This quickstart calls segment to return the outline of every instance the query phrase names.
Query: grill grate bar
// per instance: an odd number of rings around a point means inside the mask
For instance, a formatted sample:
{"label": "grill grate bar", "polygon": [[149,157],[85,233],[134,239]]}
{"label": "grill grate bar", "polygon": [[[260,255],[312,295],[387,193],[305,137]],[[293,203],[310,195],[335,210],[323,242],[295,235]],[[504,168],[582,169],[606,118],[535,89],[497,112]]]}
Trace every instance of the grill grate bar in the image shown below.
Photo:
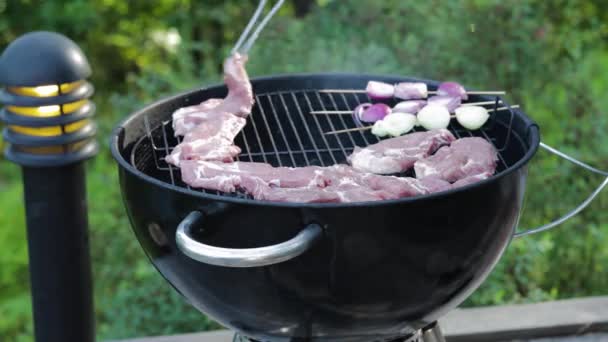
{"label": "grill grate bar", "polygon": [[448,129],[455,135],[457,139],[461,139],[462,137],[459,132],[459,130],[455,129],[453,124],[452,121],[450,121]]}
{"label": "grill grate bar", "polygon": [[[270,105],[270,109],[279,128],[279,133],[280,131],[282,138],[283,136],[283,142],[285,143],[285,147],[289,153],[289,157],[294,166],[295,164],[296,166],[296,160],[293,155],[293,154],[290,147],[289,149],[289,143],[287,140],[287,135],[285,134],[285,130],[283,130],[283,124],[282,124],[276,109],[273,104],[271,95],[266,95],[267,100],[268,98],[268,102]],[[272,132],[268,131],[268,134],[272,134]],[[285,115],[288,116],[290,115]]]}
{"label": "grill grate bar", "polygon": [[[293,129],[294,135],[302,151],[305,149],[302,143],[302,140],[300,136],[299,131],[295,126],[294,122],[291,115],[286,115],[290,124],[292,129]],[[279,94],[279,97],[283,106],[285,113],[289,113],[289,110],[283,96],[283,94]],[[303,153],[303,156],[305,160],[307,166],[311,165],[307,155],[307,153]],[[308,126],[306,123],[305,125],[304,125],[308,130]],[[319,159],[321,159],[320,154],[319,155]],[[290,151],[291,152],[292,151],[288,149],[288,151]]]}
{"label": "grill grate bar", "polygon": [[[345,159],[348,155],[341,140],[337,135],[332,137],[338,142],[338,144],[340,147]],[[315,92],[317,98],[323,111],[326,111],[327,109],[320,96],[319,92]],[[328,123],[332,131],[335,131],[336,129],[330,117],[329,116],[325,116]],[[322,135],[324,135],[323,132]]]}
{"label": "grill grate bar", "polygon": [[[339,109],[335,100],[334,99],[333,93],[329,93],[327,94],[333,106],[334,110],[338,111]],[[347,129],[348,127],[343,115],[338,115],[339,119],[342,124],[344,129]],[[352,132],[349,132],[346,134],[350,140],[352,144],[356,146],[355,140],[352,134]]]}
{"label": "grill grate bar", "polygon": [[[267,154],[268,153],[264,152],[264,148],[261,140],[252,112],[252,116],[249,121],[252,125],[253,130],[264,161],[266,163],[268,163]],[[244,134],[243,136],[244,140],[246,140],[246,136]],[[264,109],[260,108],[259,108],[260,113]],[[274,142],[272,139],[271,141],[274,147]],[[276,154],[278,160],[279,159],[280,161],[278,154]],[[276,147],[274,148],[275,152],[277,151]],[[252,156],[251,152],[250,154],[250,158]],[[243,129],[243,135],[244,133],[245,129],[244,131]]]}
{"label": "grill grate bar", "polygon": [[[167,147],[166,146],[160,147],[156,146],[156,145],[153,138],[152,140],[152,129],[150,128],[150,124],[147,115],[144,119],[144,125],[146,130],[146,134],[148,137],[153,150],[156,151],[165,151]],[[163,131],[164,130],[165,122],[162,123],[163,127]],[[172,150],[174,148],[172,147],[168,147]]]}
{"label": "grill grate bar", "polygon": [[[285,147],[289,154],[292,164],[295,165],[297,164],[290,147],[288,141],[287,136],[284,131],[283,126],[278,115],[275,107],[272,101],[272,97],[270,95],[266,95],[267,100],[268,99],[270,106],[272,114],[273,114],[284,142],[285,143]],[[270,131],[267,133],[272,134]],[[289,115],[285,115],[288,116],[289,118]]]}
{"label": "grill grate bar", "polygon": [[[159,158],[157,154],[157,149],[154,148],[155,144],[154,145],[154,141],[152,138],[152,130],[151,130],[149,121],[148,116],[144,117],[144,126],[146,131],[146,135],[152,147],[152,153],[154,161],[155,164],[157,168],[160,168],[159,162]],[[170,171],[170,176],[172,183],[174,183],[174,179],[173,175],[172,170],[168,170]],[[162,127],[163,133],[164,131],[164,125],[163,123]],[[132,163],[137,166],[133,160],[132,162]]]}
{"label": "grill grate bar", "polygon": [[[266,129],[272,145],[278,161],[279,166],[283,166],[283,164],[280,157],[278,153],[278,151],[273,135],[269,127],[265,112],[262,106],[258,105],[260,104],[260,100],[259,96],[256,95],[256,103],[259,104],[255,107],[259,108],[261,115],[263,119],[264,123]],[[264,146],[263,145],[260,141],[260,147]],[[257,132],[258,132],[256,128],[255,130]]]}
{"label": "grill grate bar", "polygon": [[[146,135],[151,145],[154,147],[154,140],[152,138],[152,129],[151,131],[149,120],[147,116],[145,116],[144,119],[144,127],[146,131]],[[158,167],[158,162],[157,164],[158,159],[156,153],[156,149],[154,148],[152,150],[154,158],[154,160]],[[164,130],[164,126],[163,124],[163,128]],[[134,161],[131,162],[134,163]]]}
{"label": "grill grate bar", "polygon": [[[333,152],[338,150],[340,149],[334,149],[330,148],[330,146],[326,137],[322,132],[322,129],[318,118],[316,115],[312,115],[314,121],[318,130],[321,134],[320,135],[329,153],[334,163],[335,164],[339,163],[338,162]],[[304,98],[309,108],[309,111],[313,111],[313,107],[310,99],[307,92],[304,92]],[[295,100],[295,93],[292,92],[292,96],[294,97],[294,102]],[[298,105],[298,109],[300,110],[300,108]],[[305,119],[304,122],[306,122]]]}
{"label": "grill grate bar", "polygon": [[[304,127],[313,146],[317,156],[322,165],[326,167],[326,163],[324,162],[319,149],[315,140],[312,135],[309,125],[306,123],[306,119],[296,98],[293,92],[291,95],[292,99],[296,106],[299,115],[301,119],[304,124]],[[281,94],[281,98],[285,109],[287,113],[288,111],[287,107]],[[304,152],[304,156],[308,155],[306,151],[303,146],[302,149]],[[291,119],[290,121],[293,126],[293,122]],[[297,128],[293,127],[295,132]],[[310,165],[310,163],[307,164]]]}
{"label": "grill grate bar", "polygon": [[[162,128],[163,139],[164,145],[166,149],[165,152],[166,154],[164,155],[169,155],[168,142],[165,126],[166,125],[162,125],[163,129]],[[172,184],[175,185],[175,179],[173,173],[173,167],[171,164],[167,164],[169,169],[170,176]]]}
{"label": "grill grate bar", "polygon": [[[338,152],[342,150],[338,148],[331,148],[327,149],[323,148],[321,149],[306,149],[295,151],[291,151],[291,153],[296,154],[301,154],[322,153],[327,153]],[[269,155],[278,153],[280,155],[289,155],[290,151],[280,151],[276,152],[252,152],[251,155],[255,157],[258,156]]]}
{"label": "grill grate bar", "polygon": [[[370,143],[366,137],[366,136],[365,132],[361,131],[358,132],[362,138],[365,144],[365,146],[369,145]],[[346,107],[348,108],[349,107],[348,102],[344,93],[341,93],[340,95],[345,106]],[[357,94],[353,94],[356,99],[358,100]],[[340,117],[343,119],[343,116]]]}
{"label": "grill grate bar", "polygon": [[[154,151],[166,152],[167,150],[172,151],[174,147],[169,145],[170,146],[166,146],[164,143],[163,146],[157,146],[155,142],[151,137],[152,135],[152,131],[149,126],[149,119],[148,121],[146,116],[147,125],[146,128],[146,132],[150,134],[149,136],[150,138],[150,143]],[[171,120],[167,120],[162,122],[162,126],[163,131],[167,129],[166,128],[165,126],[169,125],[173,125]]]}
{"label": "grill grate bar", "polygon": [[[177,143],[177,144],[181,144],[182,140],[183,139],[179,136],[176,137]],[[192,190],[192,189],[189,185],[184,183],[186,187],[188,190]],[[164,130],[167,125],[171,124],[169,120],[166,125],[162,125],[164,126],[163,128]],[[171,170],[172,170],[173,166],[168,164],[168,168]],[[200,190],[204,192],[206,191]]]}
{"label": "grill grate bar", "polygon": [[253,162],[253,158],[249,147],[249,143],[248,142],[246,133],[244,129],[241,131],[243,143],[245,146],[246,153],[250,162]]}
{"label": "grill grate bar", "polygon": [[[505,169],[508,168],[508,165],[503,156],[502,153],[501,154],[499,149],[498,157],[502,165]],[[480,129],[479,131],[481,132],[484,138],[488,141],[493,143],[493,145],[495,145],[493,142],[494,139],[491,139],[485,131],[486,130]]]}
{"label": "grill grate bar", "polygon": [[509,128],[509,132],[506,137],[505,141],[502,147],[500,148],[497,147],[498,151],[501,152],[505,150],[508,145],[510,141],[509,141],[511,137],[511,131],[514,118],[514,114],[513,109],[509,108],[508,111],[510,114],[510,118],[508,126]]}

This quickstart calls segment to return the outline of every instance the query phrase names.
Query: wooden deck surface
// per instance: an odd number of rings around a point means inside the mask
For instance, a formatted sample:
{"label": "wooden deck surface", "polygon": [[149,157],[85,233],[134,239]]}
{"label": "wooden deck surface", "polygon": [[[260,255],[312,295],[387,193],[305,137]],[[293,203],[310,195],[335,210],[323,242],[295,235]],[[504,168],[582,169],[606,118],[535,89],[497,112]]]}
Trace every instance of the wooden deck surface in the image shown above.
{"label": "wooden deck surface", "polygon": [[[495,342],[502,341],[541,342],[608,342],[608,297],[588,297],[590,298],[575,299],[541,303],[537,304],[512,305],[454,310],[439,322],[448,342]],[[231,342],[233,333],[229,331],[210,332],[158,337],[147,337],[125,340],[106,342]]]}

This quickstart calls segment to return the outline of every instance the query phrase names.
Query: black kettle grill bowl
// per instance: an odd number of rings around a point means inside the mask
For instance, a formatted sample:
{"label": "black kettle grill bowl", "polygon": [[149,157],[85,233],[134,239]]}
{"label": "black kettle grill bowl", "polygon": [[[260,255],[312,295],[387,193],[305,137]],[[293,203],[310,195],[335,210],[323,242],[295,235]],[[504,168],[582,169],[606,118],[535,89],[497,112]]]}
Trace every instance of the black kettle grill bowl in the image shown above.
{"label": "black kettle grill bowl", "polygon": [[[534,155],[540,140],[538,128],[523,112],[512,110],[504,114],[494,113],[482,133],[499,148],[503,164],[494,177],[476,184],[442,193],[399,200],[346,204],[317,204],[273,203],[189,189],[179,182],[179,171],[168,172],[160,170],[146,135],[167,123],[175,109],[211,98],[226,96],[226,87],[216,86],[189,92],[159,101],[131,115],[116,128],[111,139],[112,152],[118,163],[123,200],[135,234],[155,267],[192,305],[224,325],[256,340],[273,341],[299,339],[321,341],[356,341],[387,340],[407,335],[435,320],[464,301],[485,279],[512,239],[522,205],[529,159]],[[306,224],[316,222],[324,228],[323,238],[305,253],[291,260],[270,266],[247,268],[234,268],[210,265],[191,259],[177,249],[175,237],[178,224],[192,211],[201,211],[206,216],[194,234],[196,239],[215,246],[234,248],[260,247],[280,243],[296,235]],[[256,94],[311,89],[362,89],[370,79],[392,82],[412,80],[399,77],[339,74],[277,76],[251,80]],[[284,108],[275,108],[277,120],[284,121],[298,109],[288,103]],[[472,101],[494,100],[494,98],[475,96]],[[438,83],[426,81],[432,90]],[[255,108],[252,117],[259,115],[259,109]]]}

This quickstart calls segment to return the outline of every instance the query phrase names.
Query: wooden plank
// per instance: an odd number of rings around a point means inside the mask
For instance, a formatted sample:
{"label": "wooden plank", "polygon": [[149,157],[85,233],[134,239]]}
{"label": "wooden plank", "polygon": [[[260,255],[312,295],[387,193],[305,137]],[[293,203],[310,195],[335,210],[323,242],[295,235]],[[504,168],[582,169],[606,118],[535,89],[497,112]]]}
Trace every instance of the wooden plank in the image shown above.
{"label": "wooden plank", "polygon": [[497,306],[492,307],[461,309],[454,310],[439,321],[441,327],[445,334],[450,337],[450,342],[469,341],[498,341],[569,335],[580,335],[585,333],[601,331],[608,331],[608,297],[592,297],[588,298],[563,300],[533,304]]}
{"label": "wooden plank", "polygon": [[234,334],[234,332],[226,330],[219,330],[221,331],[216,331],[200,333],[185,334],[169,336],[147,337],[126,340],[114,341],[106,341],[109,342],[232,342]]}
{"label": "wooden plank", "polygon": [[608,334],[589,334],[587,335],[568,337],[546,338],[523,341],[524,342],[604,342],[608,341]]}
{"label": "wooden plank", "polygon": [[[463,309],[457,309],[451,312],[439,321],[441,328],[449,342],[493,342],[514,340],[523,341],[538,341],[534,338],[551,337],[537,342],[591,342],[608,341],[608,334],[590,334],[594,332],[608,332],[608,297],[589,297],[587,298],[563,300],[533,304],[511,305]],[[210,332],[159,337],[149,337],[130,340],[114,341],[121,342],[232,342],[233,333],[229,331]]]}

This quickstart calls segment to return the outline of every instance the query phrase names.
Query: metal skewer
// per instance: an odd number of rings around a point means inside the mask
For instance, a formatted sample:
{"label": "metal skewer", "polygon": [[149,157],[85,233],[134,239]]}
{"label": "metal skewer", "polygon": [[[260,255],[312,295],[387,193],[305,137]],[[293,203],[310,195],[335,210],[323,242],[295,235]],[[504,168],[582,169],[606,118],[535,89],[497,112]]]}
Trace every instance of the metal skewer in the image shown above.
{"label": "metal skewer", "polygon": [[[352,128],[348,129],[337,130],[328,132],[325,132],[324,135],[328,135],[344,133],[362,131],[368,130],[372,129],[373,125],[368,126]],[[492,109],[487,110],[489,111],[498,111],[510,109],[515,109],[519,108],[519,105],[511,105],[513,106],[498,107],[500,108]],[[456,115],[452,115],[449,117],[454,118],[455,116]]]}
{"label": "metal skewer", "polygon": [[461,103],[460,107],[465,106],[477,106],[492,105],[496,104],[498,102],[498,103],[502,103],[502,100],[498,100],[498,101],[485,101],[477,102],[465,103]]}
{"label": "metal skewer", "polygon": [[[349,114],[349,115],[353,113],[353,111],[312,111],[308,114],[319,115],[323,114],[328,115],[345,115]],[[482,101],[484,102],[480,102],[464,103],[460,105],[462,106],[478,106],[489,105],[493,105],[497,102],[495,101]],[[498,103],[502,103],[501,99],[500,101],[499,99]]]}
{"label": "metal skewer", "polygon": [[[322,89],[317,91],[320,93],[351,93],[356,94],[363,93],[367,93],[366,90],[356,89]],[[466,91],[466,95],[504,95],[507,93],[504,91]],[[427,93],[432,95],[436,95],[438,91],[428,91]]]}

